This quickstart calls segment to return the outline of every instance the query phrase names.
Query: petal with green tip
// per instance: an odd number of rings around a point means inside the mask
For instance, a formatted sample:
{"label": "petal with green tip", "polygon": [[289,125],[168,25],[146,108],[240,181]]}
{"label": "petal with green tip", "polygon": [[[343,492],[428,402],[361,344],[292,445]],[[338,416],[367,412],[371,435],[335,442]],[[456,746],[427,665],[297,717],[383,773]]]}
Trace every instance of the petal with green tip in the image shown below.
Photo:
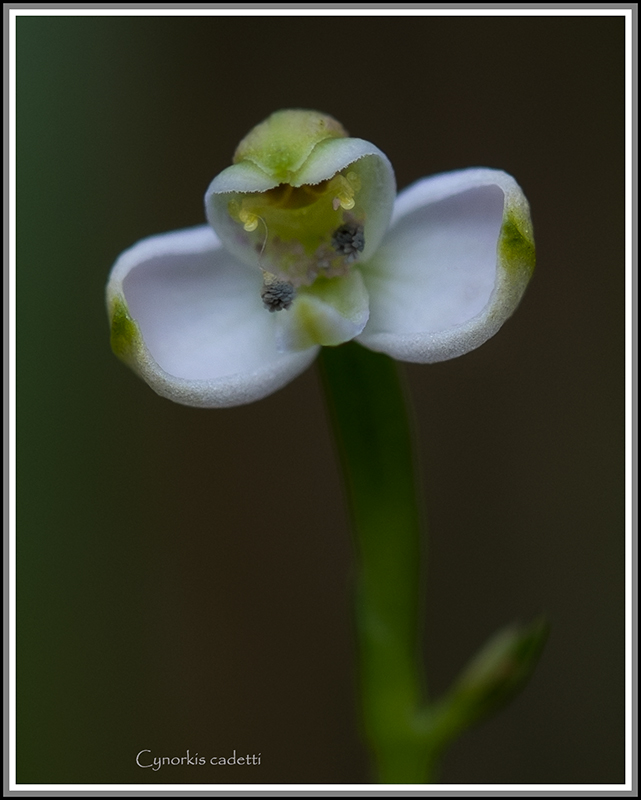
{"label": "petal with green tip", "polygon": [[496,333],[517,307],[534,269],[534,244],[528,204],[520,188],[511,176],[497,170],[477,168],[435,176],[422,180],[402,192],[397,199],[391,226],[379,250],[362,268],[370,299],[370,320],[359,340],[365,346],[400,360],[421,363],[436,362],[456,357],[475,349]]}
{"label": "petal with green tip", "polygon": [[201,407],[224,407],[248,403],[268,395],[290,382],[312,362],[318,350],[313,347],[303,352],[287,353],[278,351],[276,317],[265,310],[260,297],[261,275],[229,255],[208,225],[147,238],[121,255],[112,270],[107,288],[107,304],[112,324],[112,344],[115,350],[158,394],[185,405]]}

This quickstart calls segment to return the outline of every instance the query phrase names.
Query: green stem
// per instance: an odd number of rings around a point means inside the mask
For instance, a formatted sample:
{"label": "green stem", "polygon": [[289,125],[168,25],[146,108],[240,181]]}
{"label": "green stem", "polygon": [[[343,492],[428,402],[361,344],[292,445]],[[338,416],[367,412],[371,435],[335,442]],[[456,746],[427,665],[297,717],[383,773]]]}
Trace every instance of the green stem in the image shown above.
{"label": "green stem", "polygon": [[466,730],[508,703],[527,683],[541,654],[549,629],[543,619],[527,625],[513,624],[496,633],[471,660],[443,697],[428,704],[420,656],[419,616],[421,593],[421,555],[425,555],[422,506],[417,485],[412,433],[406,396],[396,364],[389,358],[351,343],[335,348],[324,348],[320,360],[326,395],[341,460],[356,545],[356,627],[364,730],[376,764],[377,778],[382,783],[432,783],[438,759],[443,749]]}
{"label": "green stem", "polygon": [[407,411],[407,398],[394,360],[351,343],[335,348],[323,348],[320,361],[328,404],[341,459],[357,547],[356,616],[364,729],[375,758],[379,780],[383,783],[428,783],[434,758],[424,726],[426,697],[419,655],[419,604],[421,593],[422,516],[416,479],[412,432]]}

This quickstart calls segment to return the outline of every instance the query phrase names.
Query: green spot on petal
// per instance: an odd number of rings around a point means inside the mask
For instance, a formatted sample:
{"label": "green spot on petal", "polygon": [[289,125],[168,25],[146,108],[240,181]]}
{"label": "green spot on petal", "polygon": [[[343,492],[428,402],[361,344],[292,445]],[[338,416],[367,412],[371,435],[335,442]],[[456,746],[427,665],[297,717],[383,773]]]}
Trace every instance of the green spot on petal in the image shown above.
{"label": "green spot on petal", "polygon": [[128,362],[133,358],[134,352],[137,348],[140,341],[140,332],[136,323],[130,315],[126,304],[121,297],[117,297],[113,300],[111,315],[111,346],[114,354],[123,360]]}
{"label": "green spot on petal", "polygon": [[520,209],[511,209],[507,208],[500,233],[498,249],[502,264],[507,271],[522,270],[527,272],[528,278],[532,273],[535,266],[535,248],[531,223],[528,215]]}

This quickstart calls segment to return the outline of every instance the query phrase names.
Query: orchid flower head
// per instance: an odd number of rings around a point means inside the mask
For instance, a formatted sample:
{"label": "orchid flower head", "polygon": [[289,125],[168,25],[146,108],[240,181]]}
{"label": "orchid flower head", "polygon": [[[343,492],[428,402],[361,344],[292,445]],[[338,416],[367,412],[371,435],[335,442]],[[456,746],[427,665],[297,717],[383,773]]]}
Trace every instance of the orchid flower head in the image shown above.
{"label": "orchid flower head", "polygon": [[122,254],[113,266],[106,292],[113,350],[160,395],[192,407],[226,407],[255,401],[283,387],[311,364],[321,346],[336,346],[350,340],[403,361],[425,363],[447,360],[471,351],[495,334],[517,306],[534,269],[534,244],[528,202],[515,180],[501,170],[474,168],[423,178],[396,196],[394,172],[388,159],[374,144],[349,136],[337,120],[315,111],[287,110],[274,113],[240,142],[231,165],[213,180],[204,197],[208,224],[146,238]]}

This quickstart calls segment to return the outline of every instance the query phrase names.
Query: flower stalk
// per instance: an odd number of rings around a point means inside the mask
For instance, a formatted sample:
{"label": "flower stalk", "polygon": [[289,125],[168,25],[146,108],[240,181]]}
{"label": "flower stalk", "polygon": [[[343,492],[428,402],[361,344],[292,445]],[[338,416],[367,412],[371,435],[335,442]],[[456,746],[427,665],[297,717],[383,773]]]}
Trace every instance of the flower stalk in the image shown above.
{"label": "flower stalk", "polygon": [[472,660],[447,694],[433,702],[429,702],[421,654],[421,616],[426,549],[425,516],[417,476],[414,440],[407,394],[398,365],[389,357],[368,350],[353,342],[337,348],[322,348],[320,363],[325,395],[341,463],[355,542],[356,568],[354,598],[363,730],[372,754],[377,782],[389,784],[422,784],[434,782],[440,756],[447,745],[468,728],[506,704],[527,683],[547,637],[547,627],[541,620],[529,626],[511,626],[498,634]]}
{"label": "flower stalk", "polygon": [[323,348],[320,361],[326,396],[341,461],[357,551],[355,599],[363,721],[366,735],[373,752],[380,783],[426,783],[429,778],[425,738],[418,725],[418,715],[426,700],[419,654],[419,606],[421,574],[421,550],[422,508],[415,476],[413,441],[405,394],[396,363],[385,355],[374,353],[353,342],[338,348]]}

